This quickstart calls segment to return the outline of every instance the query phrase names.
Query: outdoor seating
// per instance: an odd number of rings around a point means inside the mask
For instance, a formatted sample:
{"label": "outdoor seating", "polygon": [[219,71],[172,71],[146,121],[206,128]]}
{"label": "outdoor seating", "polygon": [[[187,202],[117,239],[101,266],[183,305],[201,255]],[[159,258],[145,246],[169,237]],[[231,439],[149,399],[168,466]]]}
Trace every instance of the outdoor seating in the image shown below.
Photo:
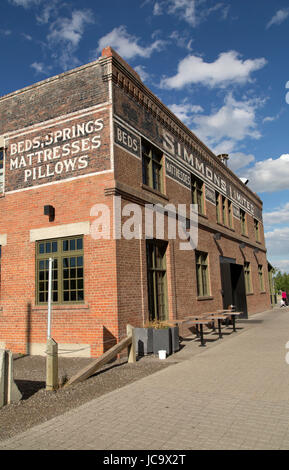
{"label": "outdoor seating", "polygon": [[229,310],[220,310],[213,312],[208,312],[199,314],[195,314],[178,320],[172,320],[168,323],[171,325],[184,326],[182,325],[190,326],[194,326],[196,329],[196,334],[200,339],[201,345],[203,348],[206,344],[204,337],[204,325],[213,324],[213,330],[215,330],[215,321],[219,322],[218,323],[218,335],[220,340],[223,337],[222,332],[222,321],[226,320],[231,317],[233,329],[233,332],[236,332],[236,318],[244,312],[237,312]]}

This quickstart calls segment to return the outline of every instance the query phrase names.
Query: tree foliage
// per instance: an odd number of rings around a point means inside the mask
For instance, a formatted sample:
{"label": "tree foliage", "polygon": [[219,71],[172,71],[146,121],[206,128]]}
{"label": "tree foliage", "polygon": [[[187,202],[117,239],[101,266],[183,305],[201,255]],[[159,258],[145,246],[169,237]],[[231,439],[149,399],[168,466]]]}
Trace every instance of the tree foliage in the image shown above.
{"label": "tree foliage", "polygon": [[275,290],[278,291],[285,291],[289,293],[289,273],[281,273],[281,271],[277,271],[274,277]]}

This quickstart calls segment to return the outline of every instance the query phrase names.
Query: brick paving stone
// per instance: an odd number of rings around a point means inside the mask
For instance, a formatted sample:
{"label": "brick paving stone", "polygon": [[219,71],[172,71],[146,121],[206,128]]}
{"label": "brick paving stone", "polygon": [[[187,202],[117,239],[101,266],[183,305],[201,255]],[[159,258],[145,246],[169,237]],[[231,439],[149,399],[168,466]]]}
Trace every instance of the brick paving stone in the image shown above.
{"label": "brick paving stone", "polygon": [[157,373],[107,394],[65,414],[35,427],[7,441],[0,442],[0,449],[100,449],[115,450],[145,449],[149,450],[220,449],[289,449],[289,366],[285,361],[285,345],[289,339],[288,310],[275,310],[254,316],[260,323],[240,322],[238,333],[229,335],[221,341],[215,341],[204,348],[199,348],[196,342],[189,343],[184,350],[174,356],[174,360],[179,362]]}

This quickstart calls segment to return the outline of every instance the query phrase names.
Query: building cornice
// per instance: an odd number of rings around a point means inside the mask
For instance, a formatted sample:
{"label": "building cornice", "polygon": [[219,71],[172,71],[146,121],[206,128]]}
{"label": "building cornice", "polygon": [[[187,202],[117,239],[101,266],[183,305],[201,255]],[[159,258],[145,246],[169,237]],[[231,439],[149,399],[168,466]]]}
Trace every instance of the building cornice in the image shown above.
{"label": "building cornice", "polygon": [[[240,181],[237,175],[221,162],[220,158],[213,153],[194,133],[173,114],[171,110],[167,107],[143,84],[138,74],[122,59],[109,47],[105,51],[109,50],[111,55],[106,55],[100,59],[100,63],[107,68],[103,76],[103,80],[112,80],[113,83],[120,88],[140,105],[156,119],[185,145],[189,148],[193,148],[199,152],[205,160],[229,178],[233,179],[235,184],[250,198],[254,200],[257,206],[262,210],[263,205],[262,201],[257,194]],[[112,67],[107,67],[109,62]]]}

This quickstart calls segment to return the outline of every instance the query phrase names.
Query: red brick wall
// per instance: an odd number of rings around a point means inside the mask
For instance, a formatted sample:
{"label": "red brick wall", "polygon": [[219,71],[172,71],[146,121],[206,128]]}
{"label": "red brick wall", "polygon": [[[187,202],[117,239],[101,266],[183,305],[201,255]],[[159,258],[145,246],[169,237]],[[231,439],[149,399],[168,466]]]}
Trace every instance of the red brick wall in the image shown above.
{"label": "red brick wall", "polygon": [[[144,203],[179,204],[191,204],[191,191],[164,175],[164,195],[144,187],[142,183],[142,160],[114,145],[114,172],[59,181],[55,184],[40,186],[28,190],[5,194],[0,200],[0,234],[7,234],[7,245],[2,247],[0,321],[0,342],[6,342],[6,347],[15,352],[26,352],[28,343],[46,343],[47,317],[46,307],[35,305],[35,243],[30,241],[29,230],[88,221],[93,222],[95,217],[90,215],[91,208],[97,203],[107,204],[112,212],[113,195],[121,195],[123,205],[134,202],[139,204],[144,213]],[[126,334],[127,322],[140,327],[148,318],[146,240],[95,240],[89,235],[84,236],[85,286],[85,305],[53,306],[52,335],[58,343],[73,343],[90,344],[92,356],[97,356]],[[212,311],[222,307],[222,302],[219,257],[221,252],[227,257],[235,258],[237,263],[244,264],[244,258],[239,246],[243,240],[247,245],[243,251],[247,260],[251,263],[253,286],[253,295],[247,295],[249,314],[270,308],[268,277],[263,232],[260,244],[255,241],[253,217],[248,215],[248,237],[241,235],[239,219],[234,218],[234,229],[230,230],[216,222],[216,210],[214,205],[206,201],[206,215],[200,219],[198,250],[209,252],[209,264],[211,291],[210,298],[203,300],[197,299],[195,256],[195,251],[180,251],[179,240],[169,240],[166,256],[169,318],[182,318],[192,313]],[[97,105],[109,99],[109,67],[105,72],[101,65],[96,63],[0,99],[0,135],[34,125]],[[137,89],[130,87],[129,80],[122,91],[114,85],[114,112],[119,116],[126,117],[134,129],[159,145],[157,138],[159,124],[156,120],[156,110],[149,109],[149,105],[137,103]],[[90,157],[99,159],[95,170],[107,171],[110,167],[111,124],[110,115],[106,113],[102,152],[92,153]],[[263,264],[264,269],[266,293],[260,293],[258,281],[258,264]],[[43,215],[43,206],[48,204],[55,207],[56,216],[54,222],[48,222],[48,217]],[[11,180],[8,171],[6,184],[10,190],[22,189],[21,177]],[[213,238],[215,232],[223,233],[218,247]],[[128,77],[137,83],[138,77],[128,69]],[[255,197],[254,201],[261,210],[261,202]],[[45,184],[55,182],[55,178],[45,180]],[[252,252],[257,246],[261,249],[256,255]],[[146,92],[144,87],[139,84],[142,93]],[[254,196],[243,187],[245,193]],[[124,72],[122,60],[120,70]],[[168,239],[166,231],[163,239]],[[69,176],[80,176],[76,173]]]}
{"label": "red brick wall", "polygon": [[[110,173],[106,175],[95,176],[8,195],[1,199],[0,233],[7,233],[8,239],[7,246],[2,247],[1,288],[0,339],[6,342],[6,347],[16,352],[26,352],[27,343],[42,343],[46,342],[47,322],[47,307],[35,305],[35,242],[30,242],[29,233],[31,229],[69,224],[84,221],[94,221],[96,217],[90,217],[90,211],[95,203],[105,203],[111,206],[111,201],[104,197],[104,188],[111,185],[112,177]],[[103,350],[103,327],[107,329],[113,337],[118,338],[118,324],[116,315],[117,303],[115,245],[114,240],[95,240],[87,234],[84,238],[85,305],[59,306],[53,307],[52,336],[59,343],[82,343],[91,345],[93,355],[99,355]],[[43,206],[49,203],[55,207],[55,221],[48,223],[48,217],[43,215]]]}

